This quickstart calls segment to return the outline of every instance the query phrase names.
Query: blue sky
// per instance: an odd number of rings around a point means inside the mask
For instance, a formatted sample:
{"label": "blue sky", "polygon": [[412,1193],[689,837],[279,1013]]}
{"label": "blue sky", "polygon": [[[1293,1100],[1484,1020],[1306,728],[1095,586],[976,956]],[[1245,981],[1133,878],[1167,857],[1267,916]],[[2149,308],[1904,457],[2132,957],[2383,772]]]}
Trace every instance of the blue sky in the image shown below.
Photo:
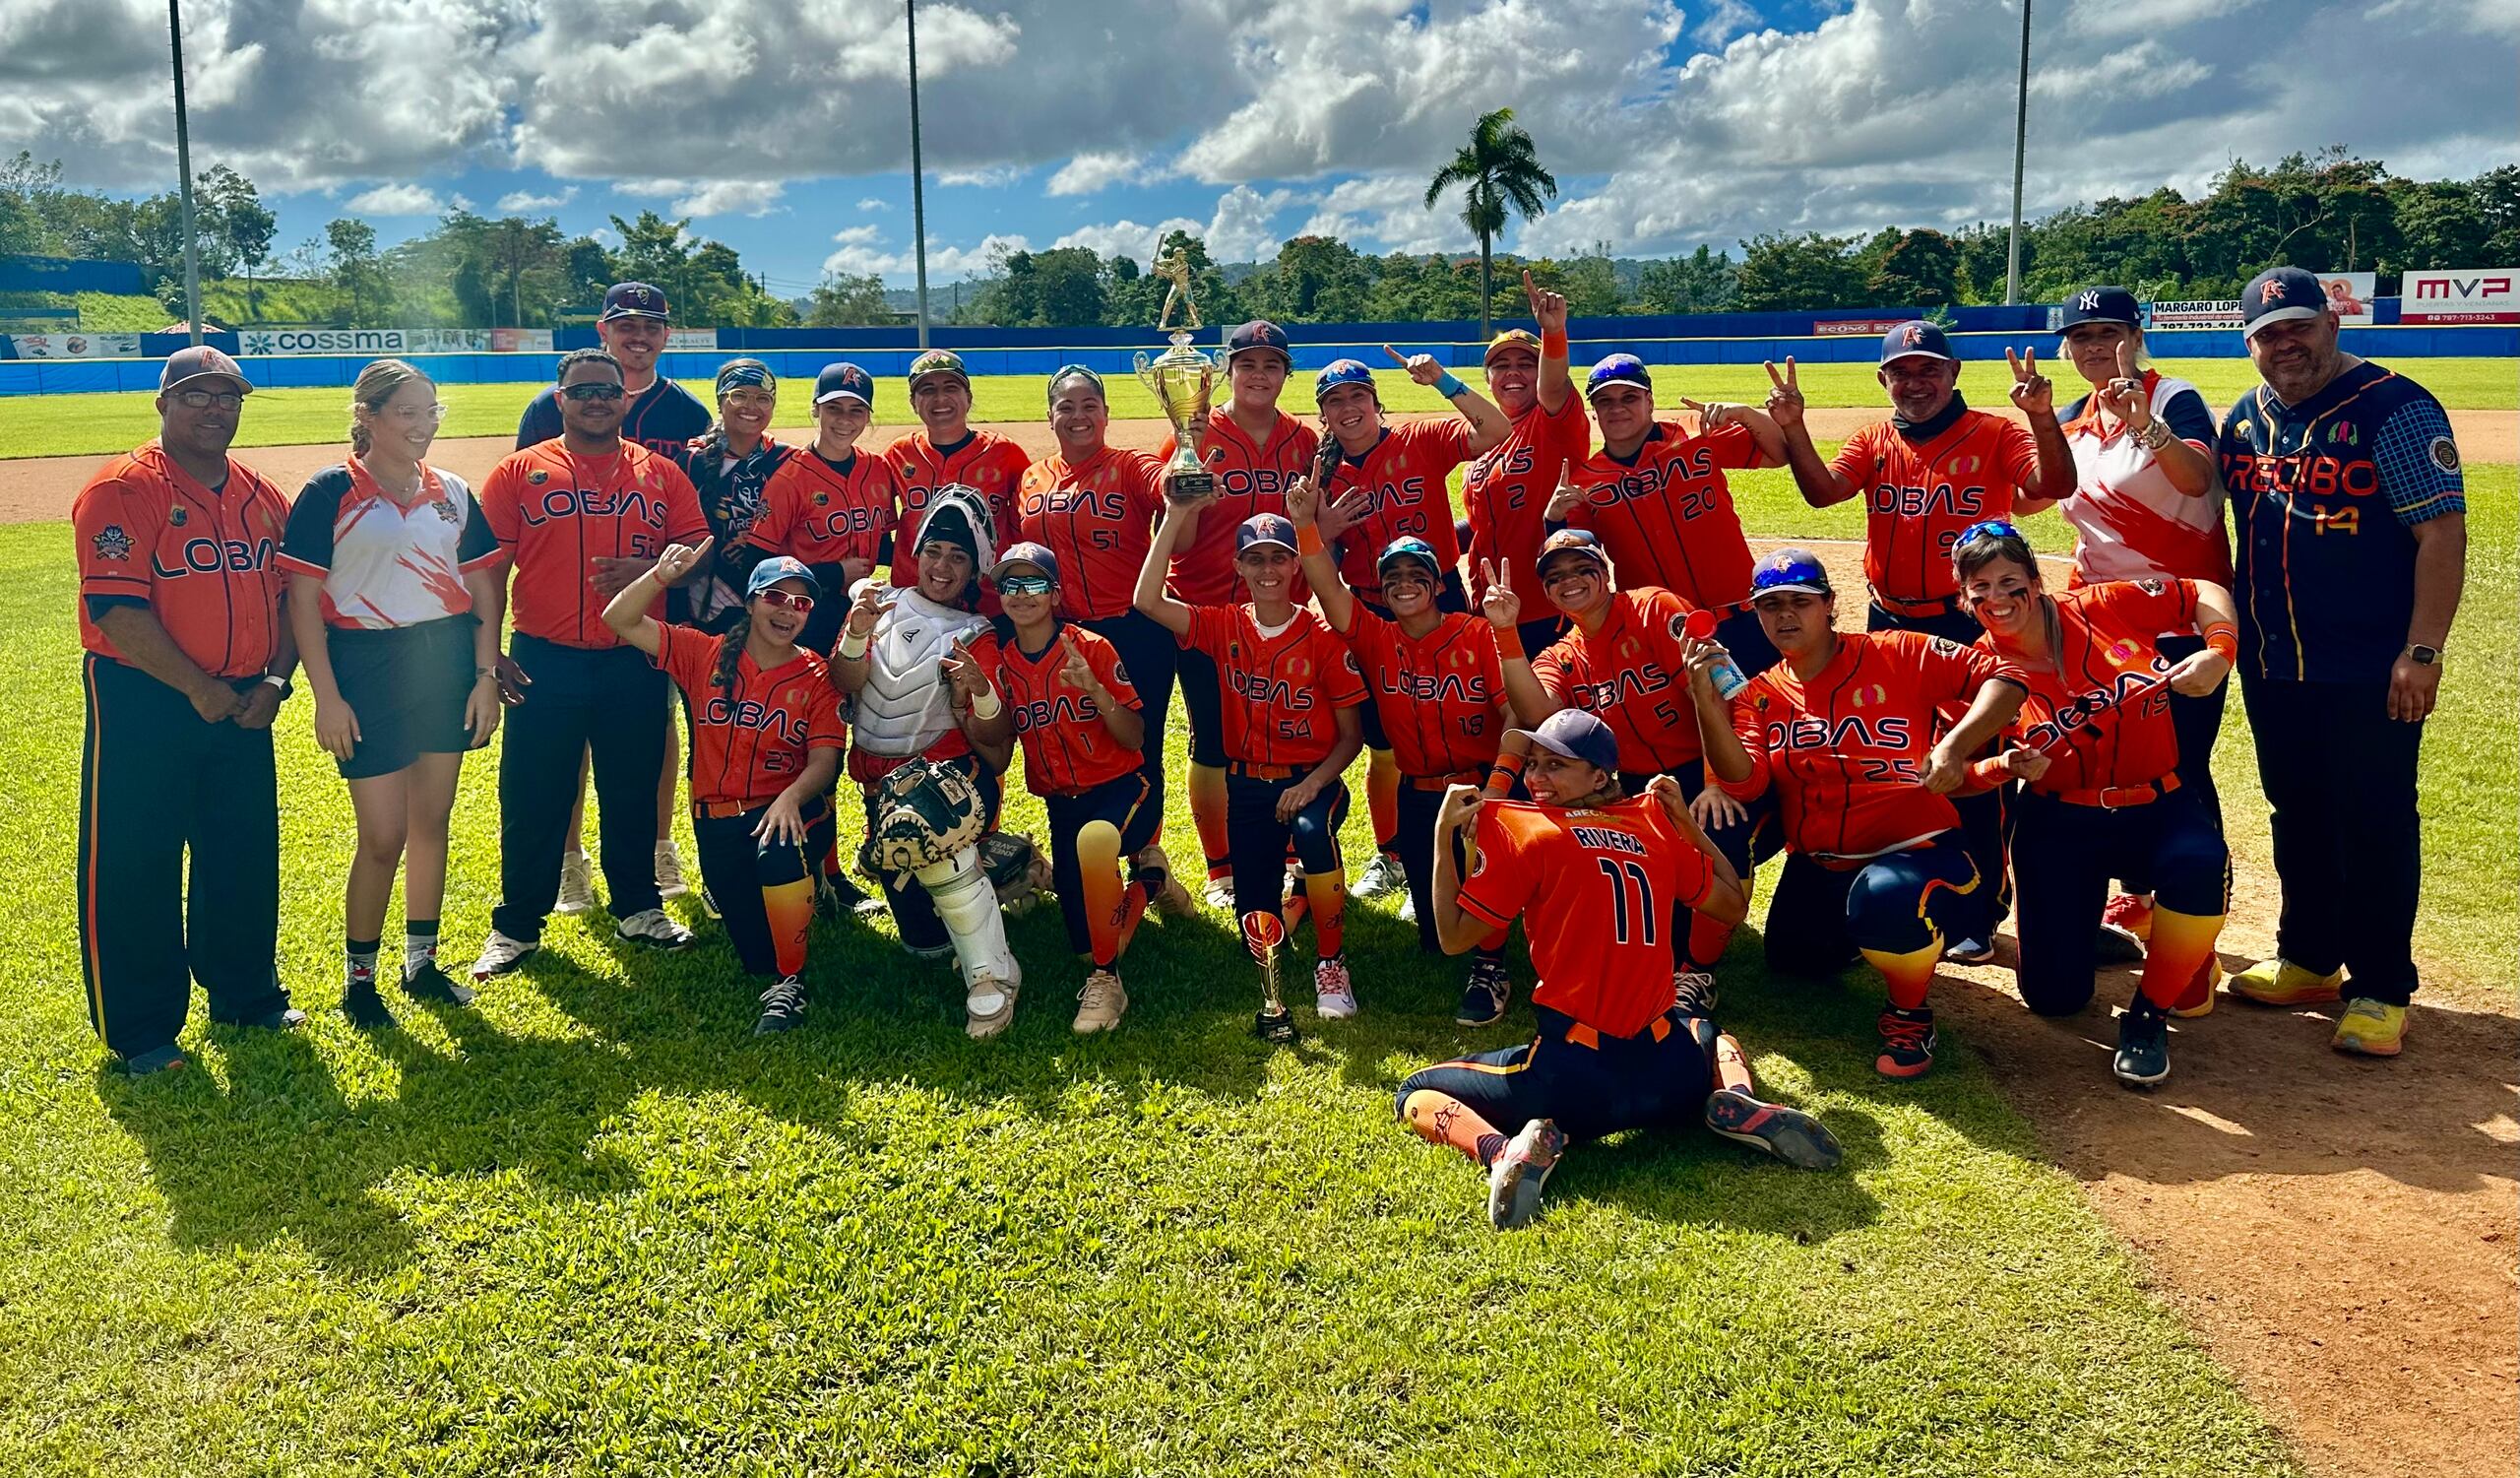
{"label": "blue sky", "polygon": [[[1422,183],[1485,107],[1513,105],[1562,187],[1550,213],[1505,233],[1509,250],[1662,255],[1773,230],[1867,231],[1886,225],[1954,226],[2005,214],[2019,0],[1352,0],[1326,8],[1314,0],[919,0],[931,276],[942,283],[982,263],[992,245],[1082,245],[1143,257],[1167,225],[1197,228],[1222,260],[1270,255],[1286,235],[1328,230],[1371,251],[1472,249],[1453,209],[1422,210]],[[389,241],[421,231],[448,206],[554,217],[574,232],[649,208],[687,217],[791,293],[832,270],[911,277],[907,99],[901,0],[184,0],[196,167],[230,161],[256,179],[281,215],[284,249],[345,213],[366,216]],[[2509,79],[2520,9],[2501,0],[2036,0],[2028,201],[2033,211],[2169,184],[2194,191],[2235,156],[2260,161],[2340,141],[2410,175],[2470,174],[2520,156]],[[0,151],[61,160],[74,183],[147,193],[172,180],[162,5],[157,0],[9,0],[0,7]],[[2268,46],[2268,36],[2328,37],[2319,47]]]}

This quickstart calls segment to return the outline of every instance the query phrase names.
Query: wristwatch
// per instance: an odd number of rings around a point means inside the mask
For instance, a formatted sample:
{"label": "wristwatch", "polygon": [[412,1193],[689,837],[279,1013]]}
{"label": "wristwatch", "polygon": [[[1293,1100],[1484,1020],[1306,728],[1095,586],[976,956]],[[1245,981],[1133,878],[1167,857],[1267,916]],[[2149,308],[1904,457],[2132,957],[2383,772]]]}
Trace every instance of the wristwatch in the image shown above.
{"label": "wristwatch", "polygon": [[2419,666],[2434,666],[2439,662],[2440,650],[2436,647],[2411,643],[2405,649],[2403,655],[2409,657]]}
{"label": "wristwatch", "polygon": [[292,694],[293,686],[290,679],[277,675],[267,674],[261,677],[261,682],[278,688],[281,700],[284,701]]}

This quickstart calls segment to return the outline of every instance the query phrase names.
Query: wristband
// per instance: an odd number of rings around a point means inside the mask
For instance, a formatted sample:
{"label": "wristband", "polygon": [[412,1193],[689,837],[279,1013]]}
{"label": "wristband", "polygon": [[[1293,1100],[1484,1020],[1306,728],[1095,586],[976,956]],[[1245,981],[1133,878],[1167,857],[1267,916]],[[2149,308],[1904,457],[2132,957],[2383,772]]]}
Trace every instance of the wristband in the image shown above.
{"label": "wristband", "polygon": [[1491,771],[1504,773],[1510,778],[1520,777],[1526,766],[1526,756],[1510,754],[1501,750],[1489,767]]}
{"label": "wristband", "polygon": [[1456,398],[1465,392],[1468,387],[1459,379],[1448,371],[1441,374],[1434,386],[1447,401]]}
{"label": "wristband", "polygon": [[2165,446],[2174,438],[2166,422],[2156,419],[2149,422],[2146,428],[2137,437],[2138,443],[2148,450],[2158,450]]}
{"label": "wristband", "polygon": [[2229,663],[2236,663],[2237,647],[2236,628],[2231,624],[2217,622],[2207,627],[2203,633],[2205,647]]}
{"label": "wristband", "polygon": [[1569,341],[1567,331],[1561,327],[1546,329],[1542,336],[1543,358],[1566,359],[1569,353]]}
{"label": "wristband", "polygon": [[1299,557],[1307,556],[1326,552],[1326,546],[1314,525],[1307,523],[1296,527],[1296,546]]}
{"label": "wristband", "polygon": [[862,659],[871,645],[871,634],[861,635],[845,628],[841,641],[837,649],[837,655],[852,660]]}
{"label": "wristband", "polygon": [[1003,706],[991,688],[975,697],[971,705],[971,711],[976,717],[984,721],[993,719],[999,715]]}

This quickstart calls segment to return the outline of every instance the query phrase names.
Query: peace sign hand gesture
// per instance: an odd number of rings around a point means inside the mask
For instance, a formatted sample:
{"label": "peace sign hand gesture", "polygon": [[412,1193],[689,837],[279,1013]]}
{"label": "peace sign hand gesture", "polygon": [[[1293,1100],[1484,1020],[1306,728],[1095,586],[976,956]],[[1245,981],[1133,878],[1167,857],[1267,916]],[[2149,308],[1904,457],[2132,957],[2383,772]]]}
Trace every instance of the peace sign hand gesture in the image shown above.
{"label": "peace sign hand gesture", "polygon": [[1482,612],[1495,630],[1506,632],[1513,631],[1519,622],[1521,606],[1520,598],[1510,589],[1510,561],[1500,566],[1481,558],[1479,567],[1480,577],[1485,588],[1481,601]]}
{"label": "peace sign hand gesture", "polygon": [[941,667],[956,695],[968,703],[989,689],[989,683],[969,644],[969,637],[963,637],[953,642],[948,656],[941,660]]}
{"label": "peace sign hand gesture", "polygon": [[1396,362],[1403,365],[1413,380],[1421,385],[1432,387],[1444,376],[1444,370],[1431,354],[1405,355],[1387,343],[1384,348],[1387,354]]}
{"label": "peace sign hand gesture", "polygon": [[2120,421],[2128,431],[2139,434],[2148,429],[2153,419],[2131,340],[2120,340],[2116,350],[2117,376],[2097,392],[2101,405]]}
{"label": "peace sign hand gesture", "polygon": [[2053,417],[2053,384],[2038,370],[2035,347],[2019,354],[2007,347],[2006,356],[2014,381],[2009,393],[2013,404],[2026,415]]}
{"label": "peace sign hand gesture", "polygon": [[1527,267],[1523,273],[1523,282],[1532,315],[1544,333],[1561,332],[1566,328],[1569,312],[1567,299],[1560,293],[1538,286],[1531,271]]}
{"label": "peace sign hand gesture", "polygon": [[1059,638],[1064,659],[1060,675],[1066,685],[1080,692],[1092,692],[1100,686],[1091,666],[1075,642],[1071,630],[1062,628]]}
{"label": "peace sign hand gesture", "polygon": [[1798,428],[1804,424],[1805,399],[1798,385],[1798,374],[1796,359],[1789,355],[1781,375],[1773,360],[1764,364],[1773,385],[1765,404],[1765,411],[1780,428],[1789,430]]}

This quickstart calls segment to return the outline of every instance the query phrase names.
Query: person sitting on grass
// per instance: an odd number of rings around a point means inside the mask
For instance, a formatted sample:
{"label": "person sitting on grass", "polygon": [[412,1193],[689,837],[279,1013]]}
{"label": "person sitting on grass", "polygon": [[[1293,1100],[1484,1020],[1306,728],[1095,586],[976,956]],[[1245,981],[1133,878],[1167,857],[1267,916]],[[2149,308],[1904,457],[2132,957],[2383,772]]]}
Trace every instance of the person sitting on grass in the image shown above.
{"label": "person sitting on grass", "polygon": [[[1565,1145],[1631,1128],[1671,1126],[1695,1113],[1713,1131],[1803,1168],[1830,1169],[1841,1159],[1835,1136],[1810,1114],[1757,1100],[1741,1047],[1714,1024],[1702,995],[1676,996],[1662,931],[1670,927],[1672,903],[1737,924],[1748,908],[1742,880],[1695,820],[1674,779],[1656,775],[1646,797],[1623,798],[1618,786],[1618,742],[1603,720],[1566,708],[1530,731],[1509,731],[1484,791],[1463,784],[1449,790],[1436,819],[1431,913],[1446,951],[1467,952],[1521,918],[1539,979],[1532,995],[1538,1032],[1528,1044],[1423,1067],[1398,1086],[1398,1117],[1425,1140],[1457,1148],[1489,1172],[1488,1218],[1499,1231],[1528,1224]],[[1466,881],[1454,846],[1474,829]],[[1519,774],[1533,800],[1504,801]]]}
{"label": "person sitting on grass", "polygon": [[648,614],[662,589],[706,564],[712,540],[696,546],[668,545],[652,570],[615,595],[602,619],[625,643],[648,655],[684,693],[692,731],[689,782],[693,822],[703,879],[745,971],[765,983],[755,1035],[781,1033],[800,1024],[806,1005],[805,967],[808,930],[814,914],[814,862],[828,849],[833,820],[829,797],[847,741],[837,694],[822,659],[797,644],[820,591],[809,569],[790,557],[771,556],[751,568],[741,612],[722,636],[660,621]]}

